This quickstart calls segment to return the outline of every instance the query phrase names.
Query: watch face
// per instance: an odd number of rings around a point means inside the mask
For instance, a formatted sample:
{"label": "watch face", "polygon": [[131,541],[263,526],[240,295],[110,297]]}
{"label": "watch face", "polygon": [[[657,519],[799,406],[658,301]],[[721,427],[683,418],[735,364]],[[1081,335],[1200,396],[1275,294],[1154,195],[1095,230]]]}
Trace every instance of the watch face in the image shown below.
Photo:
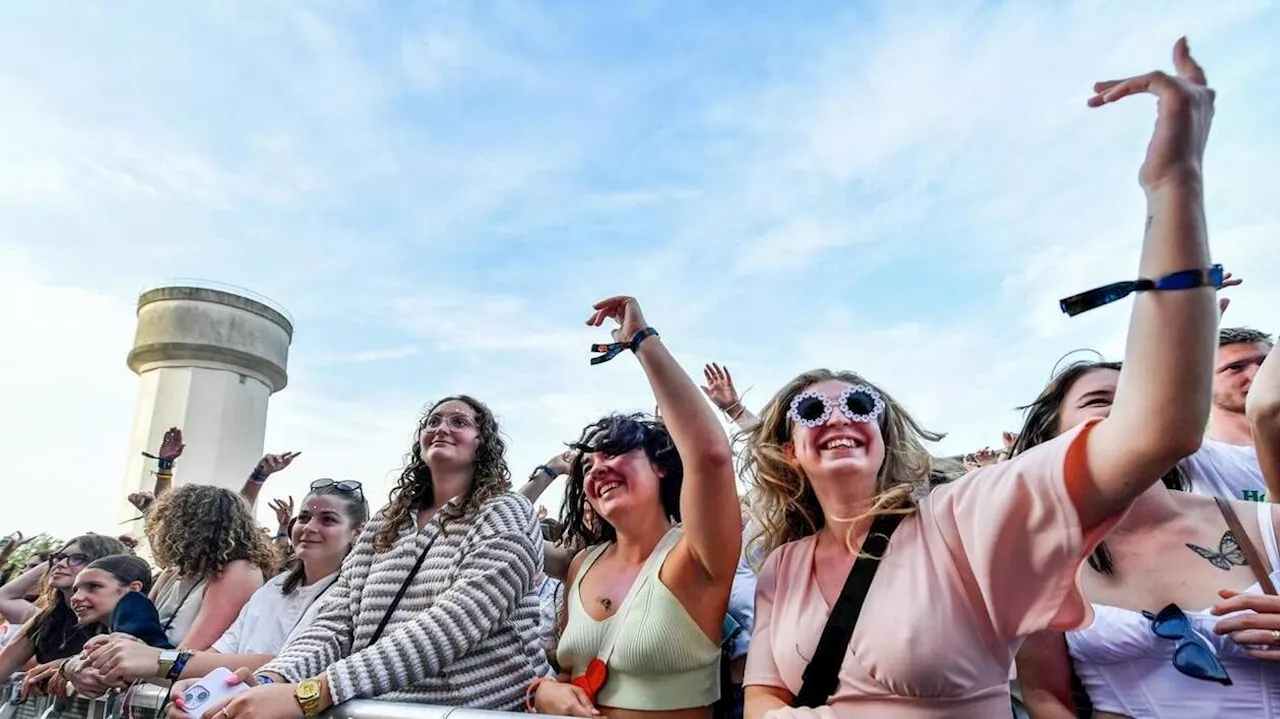
{"label": "watch face", "polygon": [[320,693],[319,681],[304,681],[297,686],[297,696],[302,699],[310,699],[317,698]]}

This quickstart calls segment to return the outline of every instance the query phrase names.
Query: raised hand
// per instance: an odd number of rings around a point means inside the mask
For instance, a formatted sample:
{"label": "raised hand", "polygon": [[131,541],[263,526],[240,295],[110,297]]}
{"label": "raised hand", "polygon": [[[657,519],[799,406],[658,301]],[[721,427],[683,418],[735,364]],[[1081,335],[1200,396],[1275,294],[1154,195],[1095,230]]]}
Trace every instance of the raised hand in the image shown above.
{"label": "raised hand", "polygon": [[1157,121],[1140,174],[1140,184],[1149,191],[1170,180],[1200,179],[1204,153],[1214,112],[1214,91],[1208,88],[1204,71],[1191,56],[1186,39],[1181,37],[1175,44],[1173,54],[1176,75],[1172,76],[1158,70],[1125,79],[1100,82],[1094,85],[1095,94],[1087,103],[1092,107],[1099,107],[1138,93],[1151,93],[1157,97]]}
{"label": "raised hand", "polygon": [[181,429],[177,427],[172,427],[166,431],[159,450],[157,454],[158,459],[165,460],[173,460],[179,457],[182,453],[185,447],[183,440],[183,435]]}
{"label": "raised hand", "polygon": [[255,467],[254,473],[260,475],[263,479],[288,467],[295,458],[301,454],[300,450],[293,452],[287,452],[280,454],[268,454],[263,457]]}
{"label": "raised hand", "polygon": [[544,466],[556,473],[557,476],[569,474],[571,470],[571,465],[576,453],[574,450],[567,450],[554,456],[546,462]]}
{"label": "raised hand", "polygon": [[636,334],[648,326],[644,318],[637,300],[628,296],[615,296],[596,303],[593,307],[594,311],[591,317],[587,320],[586,324],[595,327],[602,326],[607,319],[613,319],[619,326],[611,331],[615,342],[630,342]]}
{"label": "raised hand", "polygon": [[294,500],[292,496],[288,496],[287,500],[277,499],[273,500],[269,503],[269,507],[275,512],[278,522],[278,526],[282,529],[286,528],[294,515]]}
{"label": "raised hand", "polygon": [[130,504],[141,512],[145,514],[156,500],[154,493],[150,491],[142,491],[129,494],[127,498]]}
{"label": "raised hand", "polygon": [[707,384],[700,388],[718,409],[726,411],[739,403],[739,397],[728,368],[712,363],[704,366],[704,378]]}
{"label": "raised hand", "polygon": [[[1238,286],[1244,281],[1240,278],[1233,278],[1233,274],[1229,272],[1225,272],[1223,276],[1222,288]],[[1230,298],[1224,296],[1219,298],[1218,302],[1220,318],[1224,314],[1230,304]]]}

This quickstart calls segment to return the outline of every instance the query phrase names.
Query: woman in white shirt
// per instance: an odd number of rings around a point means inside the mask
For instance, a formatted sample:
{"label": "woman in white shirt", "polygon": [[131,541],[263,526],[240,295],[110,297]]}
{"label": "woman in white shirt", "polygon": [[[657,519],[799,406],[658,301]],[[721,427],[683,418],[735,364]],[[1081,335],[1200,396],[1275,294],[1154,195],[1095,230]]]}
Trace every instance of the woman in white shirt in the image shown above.
{"label": "woman in white shirt", "polygon": [[265,583],[244,606],[235,621],[207,652],[164,652],[138,643],[127,637],[104,637],[85,646],[89,664],[112,679],[128,681],[150,678],[171,679],[200,678],[216,667],[256,669],[273,659],[294,632],[308,625],[338,576],[342,563],[370,513],[360,482],[320,479],[313,482],[298,517],[293,521],[289,536],[299,560],[292,569]]}

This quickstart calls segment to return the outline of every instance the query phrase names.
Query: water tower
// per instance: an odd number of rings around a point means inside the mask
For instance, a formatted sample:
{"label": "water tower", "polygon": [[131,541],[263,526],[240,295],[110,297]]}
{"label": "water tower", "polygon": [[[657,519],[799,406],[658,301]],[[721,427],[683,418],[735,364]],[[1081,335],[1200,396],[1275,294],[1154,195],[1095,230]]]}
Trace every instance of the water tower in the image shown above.
{"label": "water tower", "polygon": [[[286,386],[288,353],[294,325],[283,308],[241,289],[204,282],[182,282],[145,291],[138,300],[136,339],[126,361],[140,379],[122,498],[131,492],[153,489],[155,462],[140,456],[144,450],[155,454],[168,427],[177,426],[183,430],[187,446],[175,469],[175,484],[213,484],[237,491],[262,455],[269,397]],[[127,506],[125,517],[136,516],[136,511]]]}

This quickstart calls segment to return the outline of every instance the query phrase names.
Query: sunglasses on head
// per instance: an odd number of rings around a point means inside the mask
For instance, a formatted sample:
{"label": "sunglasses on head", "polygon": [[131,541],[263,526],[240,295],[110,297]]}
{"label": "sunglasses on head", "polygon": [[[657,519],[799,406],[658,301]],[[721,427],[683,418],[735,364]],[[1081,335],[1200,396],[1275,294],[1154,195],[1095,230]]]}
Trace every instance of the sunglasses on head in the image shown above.
{"label": "sunglasses on head", "polygon": [[340,493],[356,495],[363,500],[362,483],[358,481],[350,480],[339,481],[329,478],[316,479],[311,483],[310,488],[313,491],[326,489],[334,486]]}
{"label": "sunglasses on head", "polygon": [[837,400],[833,400],[824,394],[811,390],[800,393],[792,400],[787,417],[800,424],[811,429],[826,424],[837,407],[851,422],[868,423],[876,421],[885,411],[886,404],[881,394],[874,388],[864,383],[847,387]]}
{"label": "sunglasses on head", "polygon": [[1206,269],[1185,270],[1169,274],[1154,280],[1143,278],[1132,281],[1119,282],[1088,290],[1073,296],[1060,300],[1060,309],[1069,316],[1075,316],[1104,305],[1118,301],[1135,292],[1152,291],[1171,291],[1192,289],[1204,286],[1209,286],[1220,289],[1223,283],[1223,267],[1219,264]]}
{"label": "sunglasses on head", "polygon": [[1225,686],[1231,686],[1232,682],[1225,668],[1208,642],[1195,631],[1185,613],[1175,604],[1170,604],[1155,614],[1145,611],[1144,615],[1150,622],[1152,632],[1162,638],[1177,641],[1171,660],[1176,670],[1192,678],[1220,683]]}
{"label": "sunglasses on head", "polygon": [[82,553],[59,553],[52,556],[50,559],[51,564],[55,566],[64,562],[71,567],[79,567],[89,563],[89,557]]}

